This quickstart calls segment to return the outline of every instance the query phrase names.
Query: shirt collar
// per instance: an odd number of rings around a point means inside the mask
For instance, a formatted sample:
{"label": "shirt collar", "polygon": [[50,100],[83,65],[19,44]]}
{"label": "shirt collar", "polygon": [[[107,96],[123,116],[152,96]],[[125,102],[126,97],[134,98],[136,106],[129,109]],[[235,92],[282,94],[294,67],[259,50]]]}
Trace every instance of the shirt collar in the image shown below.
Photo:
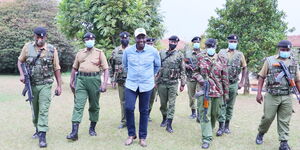
{"label": "shirt collar", "polygon": [[236,50],[230,50],[228,47],[227,52],[229,53],[230,52],[234,53]]}
{"label": "shirt collar", "polygon": [[35,46],[36,50],[38,50],[42,49],[47,50],[47,43],[44,44],[44,46],[38,49],[38,47],[34,41],[34,48]]}
{"label": "shirt collar", "polygon": [[136,45],[135,43],[134,48],[136,52],[145,52],[146,50],[146,45],[147,47],[146,43],[145,46],[143,50],[137,50]]}
{"label": "shirt collar", "polygon": [[119,50],[123,50],[122,51],[126,49],[128,46],[125,48],[121,47],[123,46],[121,44],[119,47]]}
{"label": "shirt collar", "polygon": [[206,56],[212,60],[216,60],[217,59],[217,55],[219,54],[215,53],[213,57],[209,56],[206,52]]}
{"label": "shirt collar", "polygon": [[[83,52],[85,52],[83,53],[89,52],[86,47]],[[89,51],[93,51],[94,50],[94,46],[93,48]]]}

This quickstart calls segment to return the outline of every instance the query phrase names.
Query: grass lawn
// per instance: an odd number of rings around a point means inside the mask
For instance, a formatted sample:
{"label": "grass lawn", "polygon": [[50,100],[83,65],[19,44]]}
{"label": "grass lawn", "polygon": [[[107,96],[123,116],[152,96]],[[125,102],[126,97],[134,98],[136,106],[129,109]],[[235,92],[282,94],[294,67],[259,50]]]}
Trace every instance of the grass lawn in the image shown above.
{"label": "grass lawn", "polygon": [[[120,122],[120,105],[117,90],[110,89],[100,97],[100,120],[96,129],[98,136],[94,137],[90,137],[88,133],[89,124],[88,115],[88,103],[86,106],[83,119],[79,129],[79,140],[75,142],[68,142],[65,136],[71,132],[71,118],[73,106],[73,96],[69,87],[69,74],[63,74],[63,92],[61,96],[52,99],[49,115],[49,131],[47,134],[48,149],[53,150],[93,150],[97,149],[101,150],[138,149],[143,149],[138,144],[137,139],[132,146],[125,147],[123,143],[127,137],[127,129],[116,129]],[[18,76],[6,76],[0,76],[0,116],[0,150],[26,150],[39,149],[38,144],[38,140],[30,139],[35,130],[31,121],[31,114],[29,105],[21,94],[24,85],[20,82]],[[215,150],[277,150],[279,146],[276,121],[275,119],[268,133],[265,135],[264,144],[257,146],[254,141],[257,133],[257,129],[262,115],[263,106],[255,102],[255,95],[246,96],[238,95],[234,111],[234,115],[231,126],[231,134],[220,137],[215,136],[210,149]],[[155,150],[192,150],[201,149],[201,138],[200,125],[193,120],[189,119],[190,112],[187,91],[179,93],[176,103],[176,108],[173,128],[175,133],[171,134],[167,133],[164,128],[159,127],[162,118],[159,109],[160,104],[159,101],[154,103],[154,107],[150,117],[154,120],[149,123],[147,143],[148,141],[148,147],[144,149]],[[297,111],[293,115],[290,125],[290,137],[289,144],[293,150],[300,150],[300,119],[299,115],[300,111],[300,105],[294,100],[294,110]],[[136,124],[138,130],[138,107],[136,107]]]}

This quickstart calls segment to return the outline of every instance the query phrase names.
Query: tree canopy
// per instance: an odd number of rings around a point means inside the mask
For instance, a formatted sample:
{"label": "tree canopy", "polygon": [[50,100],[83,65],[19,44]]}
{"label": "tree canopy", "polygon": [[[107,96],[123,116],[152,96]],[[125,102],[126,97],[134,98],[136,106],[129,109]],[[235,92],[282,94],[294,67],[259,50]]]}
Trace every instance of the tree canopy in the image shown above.
{"label": "tree canopy", "polygon": [[261,68],[262,60],[267,56],[273,55],[277,51],[276,47],[277,43],[281,40],[286,39],[286,35],[288,31],[287,23],[284,20],[286,14],[282,11],[278,10],[277,0],[227,0],[224,8],[220,9],[216,9],[217,17],[210,17],[207,32],[207,36],[218,39],[218,44],[220,48],[227,48],[228,44],[227,39],[228,34],[235,34],[239,36],[239,42],[238,49],[242,51],[245,55],[248,67],[251,71],[256,72]]}
{"label": "tree canopy", "polygon": [[125,1],[109,0],[94,1],[90,0],[62,0],[59,7],[60,11],[59,12],[58,21],[60,25],[62,31],[67,37],[81,41],[83,36],[85,32],[90,31],[96,35],[96,47],[102,48],[104,50],[110,50],[114,47],[120,44],[119,37],[119,33],[123,31],[127,31],[132,35],[135,29],[141,27],[146,28],[147,34],[151,37],[159,38],[163,37],[164,29],[162,24],[163,18],[159,13],[158,8],[159,10],[160,0],[127,0]]}
{"label": "tree canopy", "polygon": [[16,64],[19,55],[22,48],[26,42],[33,41],[33,29],[38,26],[42,26],[48,29],[48,37],[47,41],[57,47],[59,53],[60,59],[60,64],[62,68],[62,71],[66,71],[70,69],[74,58],[73,52],[74,48],[70,45],[70,41],[66,40],[65,36],[60,33],[56,25],[55,17],[57,13],[57,5],[58,5],[56,0],[43,1],[37,0],[14,0],[16,1],[1,3],[0,6],[0,40],[1,38],[0,47],[0,73],[14,73],[18,72]]}

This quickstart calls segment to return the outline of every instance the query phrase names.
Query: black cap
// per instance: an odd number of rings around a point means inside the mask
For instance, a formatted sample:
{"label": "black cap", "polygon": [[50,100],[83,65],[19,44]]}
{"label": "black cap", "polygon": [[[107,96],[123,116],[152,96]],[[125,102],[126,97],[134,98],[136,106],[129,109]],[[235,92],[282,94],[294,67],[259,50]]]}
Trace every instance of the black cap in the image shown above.
{"label": "black cap", "polygon": [[175,35],[172,36],[168,39],[172,41],[177,41],[177,42],[181,40]]}
{"label": "black cap", "polygon": [[193,42],[196,40],[197,40],[201,41],[201,37],[197,36],[195,37],[190,41]]}
{"label": "black cap", "polygon": [[46,36],[47,30],[45,28],[41,27],[37,27],[33,30],[34,34],[35,34],[42,37]]}
{"label": "black cap", "polygon": [[154,38],[148,38],[147,37],[146,42],[155,42],[156,39]]}
{"label": "black cap", "polygon": [[292,43],[290,41],[286,40],[283,40],[279,42],[277,46],[277,47],[286,48],[291,48],[292,47]]}
{"label": "black cap", "polygon": [[84,36],[83,38],[96,38],[96,37],[93,33],[89,32],[87,32]]}
{"label": "black cap", "polygon": [[232,34],[228,36],[227,39],[230,40],[238,40],[238,36],[234,34]]}
{"label": "black cap", "polygon": [[216,45],[216,40],[212,38],[210,38],[206,40],[205,45],[211,47],[215,47]]}
{"label": "black cap", "polygon": [[125,32],[121,32],[119,35],[119,37],[124,38],[131,36],[130,35],[128,32],[124,31]]}

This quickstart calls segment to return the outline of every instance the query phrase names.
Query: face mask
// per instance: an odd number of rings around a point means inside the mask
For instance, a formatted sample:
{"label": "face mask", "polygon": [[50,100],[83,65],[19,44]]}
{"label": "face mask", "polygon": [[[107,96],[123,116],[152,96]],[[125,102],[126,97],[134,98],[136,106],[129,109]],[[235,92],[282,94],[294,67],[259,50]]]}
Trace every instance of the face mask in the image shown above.
{"label": "face mask", "polygon": [[194,43],[193,46],[194,49],[200,49],[200,43]]}
{"label": "face mask", "polygon": [[44,45],[45,43],[45,41],[43,40],[36,40],[36,45],[40,47]]}
{"label": "face mask", "polygon": [[94,47],[95,41],[96,40],[87,40],[89,41],[85,41],[85,45],[87,48],[91,48]]}
{"label": "face mask", "polygon": [[215,48],[207,48],[207,51],[208,55],[213,56],[215,53]]}
{"label": "face mask", "polygon": [[237,46],[237,43],[229,43],[228,46],[229,49],[232,50],[236,50]]}
{"label": "face mask", "polygon": [[281,58],[285,58],[285,59],[290,57],[290,52],[288,51],[281,51],[280,50],[279,55]]}
{"label": "face mask", "polygon": [[122,39],[121,42],[122,46],[127,47],[129,43],[129,40],[125,39]]}
{"label": "face mask", "polygon": [[177,45],[173,44],[169,44],[169,46],[170,50],[174,50],[175,49]]}

